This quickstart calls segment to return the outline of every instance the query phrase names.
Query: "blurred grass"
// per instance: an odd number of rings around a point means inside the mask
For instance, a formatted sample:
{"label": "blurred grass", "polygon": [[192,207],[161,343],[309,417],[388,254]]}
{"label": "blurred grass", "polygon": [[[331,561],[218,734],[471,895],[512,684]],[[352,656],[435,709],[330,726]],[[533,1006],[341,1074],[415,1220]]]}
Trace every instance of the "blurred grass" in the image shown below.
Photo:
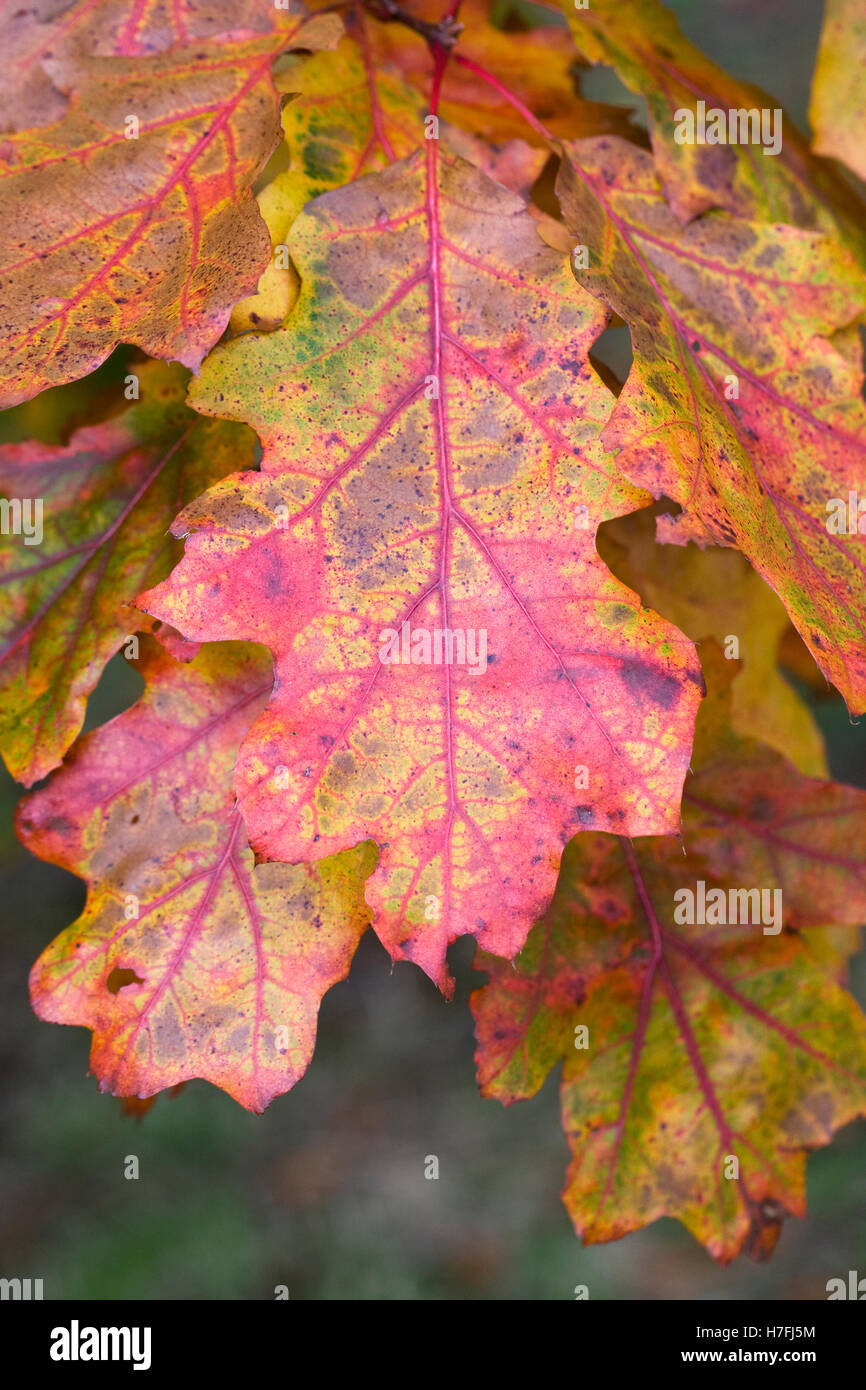
{"label": "blurred grass", "polygon": [[[866,1267],[866,1123],[851,1125],[809,1163],[809,1219],[786,1223],[773,1261],[760,1267],[743,1258],[722,1271],[676,1223],[667,1220],[611,1246],[582,1249],[559,1200],[568,1153],[558,1122],[556,1076],[534,1100],[506,1109],[476,1094],[468,1007],[470,944],[462,941],[450,953],[459,988],[450,1005],[409,965],[394,968],[369,932],[348,980],[331,991],[323,1004],[315,1062],[296,1090],[256,1118],[204,1083],[190,1083],[178,1097],[162,1097],[139,1124],[87,1079],[88,1032],[41,1024],[28,1009],[27,972],[41,948],[82,909],[83,886],[66,873],[28,857],[14,839],[10,821],[18,790],[4,773],[0,783],[0,890],[2,897],[0,1012],[3,1147],[0,1156],[0,1258],[3,1273],[44,1278],[47,1298],[272,1298],[275,1285],[287,1284],[293,1299],[570,1299],[576,1283],[588,1284],[591,1298],[824,1298],[827,1278]],[[818,4],[733,0],[712,5],[680,2],[673,5],[690,36],[734,72],[769,89],[802,119],[820,12]],[[0,420],[2,438],[56,438],[88,418],[104,390],[121,380],[128,357],[122,349],[96,378],[70,392],[53,392]],[[828,742],[834,775],[866,786],[866,723],[852,728],[840,699],[812,702]],[[128,663],[116,657],[89,705],[88,728],[130,704],[138,690]],[[866,1001],[866,969],[861,955],[855,968],[854,993]],[[439,1157],[440,1180],[424,1180],[427,1154]],[[123,1178],[125,1158],[139,1157],[139,1180]]]}

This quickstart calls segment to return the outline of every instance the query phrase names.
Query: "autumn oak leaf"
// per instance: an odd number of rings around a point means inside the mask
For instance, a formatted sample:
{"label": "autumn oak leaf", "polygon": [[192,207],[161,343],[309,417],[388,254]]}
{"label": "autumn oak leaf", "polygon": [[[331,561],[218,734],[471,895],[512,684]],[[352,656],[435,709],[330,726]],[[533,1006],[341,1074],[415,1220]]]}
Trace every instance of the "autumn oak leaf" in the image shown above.
{"label": "autumn oak leaf", "polygon": [[661,534],[669,541],[736,546],[778,595],[822,671],[839,689],[854,714],[866,708],[866,610],[857,532],[850,534],[848,492],[862,490],[866,473],[866,409],[859,393],[863,382],[862,352],[834,345],[828,337],[852,323],[866,306],[866,283],[855,261],[831,237],[787,226],[762,224],[712,212],[682,228],[662,196],[649,155],[613,136],[566,144],[557,188],[567,225],[587,255],[574,263],[576,276],[630,326],[635,361],[602,438],[626,476],[656,496],[673,498],[684,510]]}
{"label": "autumn oak leaf", "polygon": [[[53,124],[68,110],[68,99],[52,82],[49,68],[51,60],[72,58],[84,53],[100,57],[148,57],[201,39],[216,40],[223,44],[273,32],[276,6],[267,0],[174,0],[169,7],[164,0],[138,0],[131,6],[124,0],[52,0],[48,3],[23,5],[11,0],[0,13],[0,31],[4,52],[4,79],[0,93],[0,131],[19,130]],[[304,12],[297,0],[281,7],[296,18]],[[321,32],[323,19],[314,21]]]}
{"label": "autumn oak leaf", "polygon": [[[806,140],[775,98],[725,72],[685,37],[674,14],[659,0],[595,0],[585,9],[576,9],[571,0],[560,0],[579,51],[592,62],[613,66],[622,81],[646,100],[654,160],[664,193],[675,215],[683,222],[714,207],[751,220],[775,222],[836,234],[866,263],[863,203],[848,184],[827,162],[815,158]],[[737,124],[733,137],[717,142],[697,138],[700,111],[707,122],[712,111],[724,111],[726,136],[730,112]],[[747,128],[741,137],[740,118]]]}
{"label": "autumn oak leaf", "polygon": [[227,325],[233,302],[254,288],[271,250],[250,186],[279,139],[279,99],[271,75],[271,63],[284,49],[333,46],[342,28],[336,16],[308,17],[301,6],[290,11],[269,6],[267,30],[186,41],[153,53],[132,28],[117,23],[111,56],[96,56],[72,42],[38,45],[31,59],[67,99],[66,110],[53,124],[12,131],[0,142],[0,315],[5,347],[0,375],[0,405],[8,406],[95,369],[119,342],[133,343],[154,357],[175,359],[195,371]]}
{"label": "autumn oak leaf", "polygon": [[832,156],[844,162],[862,178],[866,180],[866,12],[860,0],[825,0],[823,24],[812,88],[809,115],[815,134],[815,149],[820,155]]}
{"label": "autumn oak leaf", "polygon": [[240,750],[238,796],[257,854],[290,862],[320,857],[372,837],[383,850],[368,890],[379,934],[394,958],[410,958],[446,987],[445,949],[456,936],[472,932],[497,954],[513,955],[553,888],[562,846],[579,827],[673,832],[702,681],[692,646],[675,629],[642,611],[634,595],[607,573],[593,545],[596,525],[647,500],[617,476],[597,440],[613,401],[586,357],[607,322],[605,308],[574,285],[565,259],[542,242],[522,200],[431,141],[425,152],[314,201],[293,226],[289,245],[304,287],[284,329],[237,339],[211,354],[191,398],[195,409],[252,423],[264,445],[261,472],[227,479],[179,516],[174,534],[189,534],[183,563],[141,605],[194,640],[242,638],[268,644],[276,658],[275,696]]}
{"label": "autumn oak leaf", "polygon": [[180,501],[191,499],[242,463],[253,466],[256,439],[250,430],[233,423],[204,420],[185,405],[188,371],[157,362],[137,367],[128,380],[141,397],[113,419],[75,431],[67,445],[51,446],[35,442],[0,446],[0,490],[22,509],[20,533],[5,537],[0,553],[0,697],[0,750],[12,775],[29,786],[55,768],[82,726],[86,702],[110,657],[143,625],[140,611],[130,607],[141,588],[167,576],[181,548],[168,532]]}
{"label": "autumn oak leaf", "polygon": [[319,1002],[330,985],[345,977],[370,914],[363,901],[363,881],[375,862],[375,848],[367,844],[312,866],[255,865],[235,803],[232,775],[237,745],[271,690],[271,662],[261,649],[234,643],[204,648],[191,663],[180,664],[145,637],[140,667],[149,685],[138,704],[79,741],[66,764],[45,787],[25,797],[18,810],[18,833],[31,852],[86,879],[89,893],[82,916],[45,949],[31,971],[31,999],[39,1018],[92,1029],[91,1067],[103,1091],[144,1098],[192,1078],[208,1079],[250,1110],[260,1111],[303,1076],[313,1051]]}
{"label": "autumn oak leaf", "polygon": [[[614,1240],[663,1216],[677,1217],[722,1263],[744,1250],[761,1259],[770,1254],[785,1215],[804,1216],[806,1155],[866,1108],[866,1021],[852,998],[836,982],[832,957],[824,968],[820,938],[826,923],[860,924],[866,916],[866,877],[861,850],[866,834],[866,793],[801,776],[782,756],[729,730],[726,692],[709,698],[699,717],[694,766],[684,794],[682,839],[580,835],[567,847],[554,901],[512,966],[480,952],[477,962],[491,981],[471,996],[477,1025],[479,1079],[483,1093],[508,1103],[533,1095],[562,1059],[561,1112],[572,1156],[563,1200],[585,1243]],[[762,889],[761,908],[748,917],[735,896]],[[726,905],[718,926],[712,913],[713,891]],[[701,893],[708,905],[701,925]]]}

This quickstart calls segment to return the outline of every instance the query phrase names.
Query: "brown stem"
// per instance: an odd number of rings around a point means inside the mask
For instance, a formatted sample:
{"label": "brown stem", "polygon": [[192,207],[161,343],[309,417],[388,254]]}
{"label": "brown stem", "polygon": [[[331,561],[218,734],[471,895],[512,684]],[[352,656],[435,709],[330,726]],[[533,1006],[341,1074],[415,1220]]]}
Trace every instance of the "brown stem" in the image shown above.
{"label": "brown stem", "polygon": [[401,23],[423,37],[431,47],[447,51],[453,48],[463,28],[461,23],[447,15],[435,24],[417,18],[402,9],[397,0],[364,0],[364,6],[373,17],[383,23],[394,22]]}

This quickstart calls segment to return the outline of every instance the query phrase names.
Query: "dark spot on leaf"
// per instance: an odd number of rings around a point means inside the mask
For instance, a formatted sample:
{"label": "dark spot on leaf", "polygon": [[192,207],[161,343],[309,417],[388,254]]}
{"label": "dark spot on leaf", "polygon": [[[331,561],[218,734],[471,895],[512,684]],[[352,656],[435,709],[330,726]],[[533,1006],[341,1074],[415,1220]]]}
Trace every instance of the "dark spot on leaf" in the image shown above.
{"label": "dark spot on leaf", "polygon": [[141,984],[145,981],[136,975],[135,970],[128,968],[114,967],[107,977],[106,986],[109,992],[115,995],[124,987],[131,984]]}
{"label": "dark spot on leaf", "polygon": [[652,703],[666,710],[672,708],[676,701],[679,689],[679,683],[675,676],[648,666],[645,662],[624,658],[621,672],[623,680],[631,695],[635,697],[643,697]]}

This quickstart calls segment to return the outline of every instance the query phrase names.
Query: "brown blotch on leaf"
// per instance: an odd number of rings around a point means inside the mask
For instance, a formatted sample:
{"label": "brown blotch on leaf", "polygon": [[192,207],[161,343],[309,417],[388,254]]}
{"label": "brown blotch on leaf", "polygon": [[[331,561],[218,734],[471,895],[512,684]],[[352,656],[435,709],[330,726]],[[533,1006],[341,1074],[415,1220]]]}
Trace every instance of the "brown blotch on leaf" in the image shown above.
{"label": "brown blotch on leaf", "polygon": [[144,980],[136,974],[134,970],[129,968],[114,967],[107,977],[106,986],[109,992],[115,995],[124,987],[131,984],[143,984]]}

